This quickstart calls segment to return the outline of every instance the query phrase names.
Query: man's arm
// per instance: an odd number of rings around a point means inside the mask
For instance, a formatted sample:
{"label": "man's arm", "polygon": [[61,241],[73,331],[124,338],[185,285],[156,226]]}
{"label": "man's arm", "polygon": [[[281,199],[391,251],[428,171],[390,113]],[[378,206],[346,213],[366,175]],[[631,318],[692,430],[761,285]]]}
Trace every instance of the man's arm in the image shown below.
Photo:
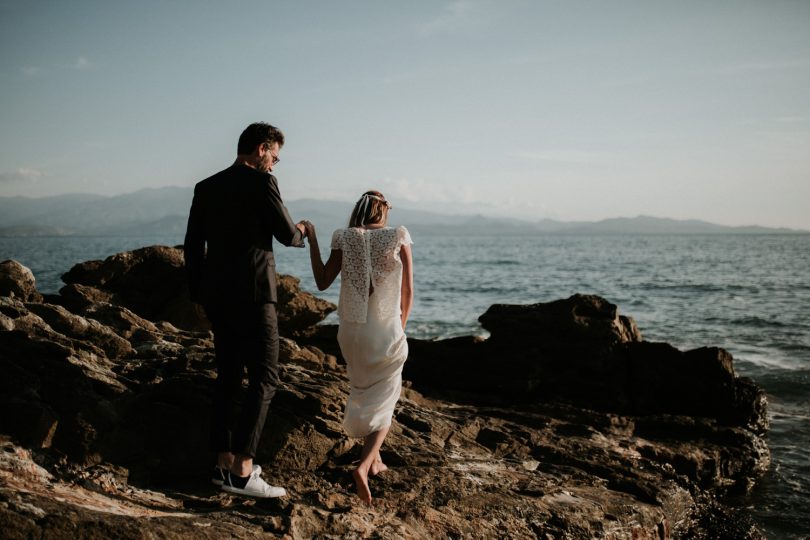
{"label": "man's arm", "polygon": [[205,255],[205,235],[203,225],[203,219],[200,198],[196,186],[190,211],[184,243],[184,257],[189,289],[191,301],[198,302],[200,298],[200,294],[202,275],[202,271]]}
{"label": "man's arm", "polygon": [[285,246],[304,247],[303,239],[304,235],[302,231],[303,227],[296,226],[290,217],[288,212],[282,201],[275,176],[269,175],[263,195],[263,201],[272,228],[273,236]]}

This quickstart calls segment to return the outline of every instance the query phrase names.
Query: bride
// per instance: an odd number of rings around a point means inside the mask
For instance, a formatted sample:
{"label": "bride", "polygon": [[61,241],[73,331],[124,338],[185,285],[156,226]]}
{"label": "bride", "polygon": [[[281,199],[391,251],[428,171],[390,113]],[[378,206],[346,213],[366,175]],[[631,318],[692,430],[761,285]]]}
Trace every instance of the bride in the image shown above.
{"label": "bride", "polygon": [[380,456],[379,450],[390,428],[393,412],[401,391],[401,372],[408,355],[408,345],[404,331],[413,301],[413,284],[411,239],[406,227],[391,228],[386,226],[390,204],[379,191],[366,191],[356,203],[347,228],[336,230],[332,236],[330,256],[326,263],[322,262],[314,224],[304,221],[309,241],[312,270],[319,290],[327,289],[340,273],[341,279],[338,313],[339,318],[338,343],[347,364],[347,372],[351,387],[345,410],[343,426],[349,437],[365,438],[359,465],[353,474],[359,497],[369,504],[372,499],[367,479],[387,469]]}

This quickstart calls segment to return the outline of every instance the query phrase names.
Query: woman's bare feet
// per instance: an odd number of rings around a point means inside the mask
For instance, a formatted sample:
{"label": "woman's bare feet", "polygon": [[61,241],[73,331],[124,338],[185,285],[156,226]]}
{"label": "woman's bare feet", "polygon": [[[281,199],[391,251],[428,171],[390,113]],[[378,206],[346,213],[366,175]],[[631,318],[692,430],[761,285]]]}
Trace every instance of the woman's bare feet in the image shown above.
{"label": "woman's bare feet", "polygon": [[370,505],[372,499],[368,482],[368,471],[358,468],[353,471],[352,475],[356,484],[356,491],[361,500]]}
{"label": "woman's bare feet", "polygon": [[371,464],[370,471],[370,475],[375,476],[387,470],[388,468],[379,457]]}

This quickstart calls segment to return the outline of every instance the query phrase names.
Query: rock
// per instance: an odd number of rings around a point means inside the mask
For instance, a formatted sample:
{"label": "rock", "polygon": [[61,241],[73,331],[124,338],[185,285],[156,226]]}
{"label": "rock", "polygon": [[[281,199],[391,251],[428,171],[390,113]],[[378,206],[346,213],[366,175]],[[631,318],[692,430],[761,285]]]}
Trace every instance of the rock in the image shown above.
{"label": "rock", "polygon": [[0,486],[0,535],[4,538],[47,538],[58,539],[91,538],[189,538],[212,539],[228,538],[249,539],[261,534],[262,528],[248,522],[234,523],[223,517],[228,512],[224,507],[219,515],[209,517],[184,511],[182,502],[151,491],[133,489],[127,485],[119,467],[91,467],[77,475],[70,475],[66,478],[55,477],[36,462],[32,453],[7,440],[0,440],[0,470],[4,473],[3,482]]}
{"label": "rock", "polygon": [[102,367],[87,365],[92,359],[79,359],[68,349],[58,344],[32,339],[20,331],[0,333],[0,370],[8,376],[2,379],[0,408],[12,414],[3,415],[0,430],[37,446],[57,448],[79,463],[90,463],[98,459],[93,447],[98,429],[108,429],[111,420],[106,412],[108,399],[121,395],[126,389],[108,374],[104,377]]}
{"label": "rock", "polygon": [[5,322],[4,326],[11,330],[19,331],[29,336],[53,343],[59,344],[68,349],[77,349],[85,353],[101,357],[105,356],[103,351],[94,344],[80,340],[75,340],[55,331],[39,316],[29,311],[24,304],[11,297],[0,297],[0,310],[5,316]]}
{"label": "rock", "polygon": [[288,334],[280,343],[282,384],[272,402],[256,458],[267,481],[287,487],[289,496],[280,500],[244,500],[224,494],[206,483],[212,457],[207,447],[215,367],[212,334],[187,328],[167,316],[146,288],[172,279],[178,270],[172,248],[150,249],[74,267],[63,305],[20,301],[16,296],[0,296],[0,432],[0,453],[0,529],[28,537],[74,538],[79,537],[253,538],[257,536],[423,538],[466,537],[588,538],[762,538],[748,517],[717,502],[720,495],[746,492],[768,467],[766,399],[754,382],[736,377],[731,356],[718,348],[682,352],[668,345],[643,342],[633,322],[602,298],[578,295],[561,301],[524,307],[494,306],[482,318],[493,335],[488,339],[466,337],[435,341],[412,340],[402,395],[381,454],[389,469],[370,480],[375,506],[360,505],[350,476],[363,444],[343,435],[342,412],[349,386],[335,340],[335,327],[312,326],[331,308],[299,292],[297,280],[281,278],[290,310]]}
{"label": "rock", "polygon": [[114,293],[96,287],[78,284],[79,283],[70,283],[60,289],[59,293],[61,297],[61,304],[74,313],[79,313],[83,310],[100,303],[121,304],[121,299]]}
{"label": "rock", "polygon": [[557,344],[569,347],[573,344],[582,344],[595,347],[612,347],[618,343],[639,342],[643,340],[632,318],[618,315],[618,307],[597,296],[577,294],[565,300],[529,305],[514,305],[496,304],[490,307],[479,319],[483,327],[491,333],[492,339],[501,342],[516,340],[525,342],[527,337],[542,343],[542,347],[550,348]]}
{"label": "rock", "polygon": [[18,262],[13,260],[7,260],[0,263],[0,297],[4,296],[17,298],[25,302],[41,302],[43,298],[41,294],[37,291],[35,284],[35,278],[31,270]]}
{"label": "rock", "polygon": [[8,316],[1,312],[0,313],[0,331],[10,331],[14,330],[14,322],[12,318]]}
{"label": "rock", "polygon": [[[61,277],[68,285],[59,292],[65,296],[64,305],[76,313],[86,309],[91,305],[101,302],[108,302],[123,306],[142,317],[152,321],[165,320],[179,328],[192,331],[209,331],[210,325],[201,306],[190,302],[189,297],[182,249],[163,246],[152,246],[114,255],[102,261],[91,261],[78,264]],[[300,290],[299,280],[291,276],[278,275],[278,303],[279,328],[282,334],[289,335],[318,323],[337,308],[332,304]]]}
{"label": "rock", "polygon": [[713,418],[724,424],[746,427],[757,433],[764,433],[768,426],[765,395],[761,389],[752,389],[750,381],[738,379],[733,371],[733,359],[730,353],[720,348],[703,348],[682,352],[667,344],[642,342],[630,344],[627,349],[628,359],[628,398],[631,402],[629,408],[635,414],[651,414],[664,413]]}
{"label": "rock", "polygon": [[138,330],[153,334],[157,334],[159,330],[155,324],[141,317],[124,307],[107,304],[95,304],[82,310],[82,314],[99,322],[108,326],[124,338],[129,340]]}
{"label": "rock", "polygon": [[634,415],[666,413],[709,417],[730,425],[745,425],[761,433],[767,428],[764,393],[734,375],[732,355],[720,348],[704,348],[684,353],[667,344],[643,342],[633,319],[619,315],[616,306],[596,296],[575,295],[565,300],[526,306],[494,305],[479,320],[493,334],[486,341],[467,338],[429,342],[410,340],[411,352],[403,373],[419,387],[440,389],[445,393],[469,394],[474,401],[507,402],[561,401],[588,408]]}
{"label": "rock", "polygon": [[492,336],[485,341],[463,338],[436,343],[411,340],[411,356],[404,373],[415,382],[441,381],[445,391],[468,393],[496,402],[500,400],[527,402],[560,400],[579,405],[613,411],[630,412],[630,399],[626,391],[626,360],[617,353],[623,346],[641,341],[641,336],[633,320],[619,315],[616,306],[599,297],[590,295],[575,295],[565,300],[523,306],[493,305],[479,319]]}
{"label": "rock", "polygon": [[[459,338],[428,342],[409,339],[410,355],[403,374],[416,388],[435,397],[471,404],[522,407],[538,403],[560,403],[634,417],[696,418],[706,423],[704,439],[724,438],[732,431],[739,440],[725,443],[710,451],[702,446],[688,467],[691,478],[703,482],[710,477],[713,489],[746,490],[761,476],[771,460],[762,436],[768,428],[765,393],[750,381],[735,376],[731,354],[719,348],[704,348],[682,352],[667,344],[643,342],[634,323],[619,316],[615,307],[599,297],[576,295],[566,300],[528,306],[493,306],[480,320],[493,333],[489,339]],[[479,442],[494,450],[509,442],[487,432]],[[657,437],[672,441],[671,432],[678,422],[666,421]],[[687,452],[681,448],[662,460],[677,464]],[[690,447],[698,434],[689,421],[684,429]]]}
{"label": "rock", "polygon": [[102,349],[108,358],[122,358],[130,356],[134,353],[132,346],[127,340],[119,336],[113,331],[97,321],[72,314],[65,307],[43,304],[28,304],[27,307],[34,313],[41,317],[51,328],[64,335],[74,339],[83,340],[91,343]]}
{"label": "rock", "polygon": [[291,362],[317,372],[324,371],[330,371],[335,372],[339,370],[337,359],[335,356],[325,353],[319,349],[311,346],[301,347],[293,340],[282,337],[280,341],[280,353],[282,358],[286,358]]}
{"label": "rock", "polygon": [[[102,261],[92,261],[75,265],[71,270],[61,277],[67,285],[81,285],[119,296],[121,304],[142,317],[153,321],[166,320],[178,327],[190,330],[205,331],[209,325],[202,312],[188,300],[188,291],[182,249],[163,246],[152,246],[114,255]],[[71,294],[87,297],[87,289],[82,290],[77,287],[71,290]]]}
{"label": "rock", "polygon": [[284,275],[277,275],[277,282],[279,329],[282,335],[294,335],[298,332],[314,326],[326,318],[332,312],[338,308],[332,303],[300,290],[300,280],[292,276]]}

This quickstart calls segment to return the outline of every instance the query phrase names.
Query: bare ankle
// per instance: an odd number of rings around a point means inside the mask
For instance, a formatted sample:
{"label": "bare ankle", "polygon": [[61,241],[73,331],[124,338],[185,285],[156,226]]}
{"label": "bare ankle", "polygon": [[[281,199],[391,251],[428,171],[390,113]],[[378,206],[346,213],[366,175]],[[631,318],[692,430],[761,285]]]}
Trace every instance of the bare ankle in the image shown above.
{"label": "bare ankle", "polygon": [[253,468],[253,462],[252,458],[248,458],[241,456],[237,455],[234,460],[233,464],[230,469],[231,473],[237,475],[241,477],[245,477],[249,476],[252,472]]}

